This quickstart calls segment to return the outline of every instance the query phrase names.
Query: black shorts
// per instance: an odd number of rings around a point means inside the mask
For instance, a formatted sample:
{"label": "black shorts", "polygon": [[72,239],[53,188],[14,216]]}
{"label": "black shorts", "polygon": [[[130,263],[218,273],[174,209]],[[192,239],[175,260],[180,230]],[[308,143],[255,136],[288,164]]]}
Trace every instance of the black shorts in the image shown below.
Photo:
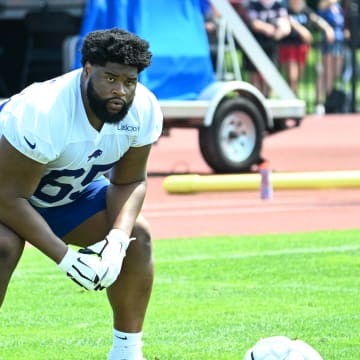
{"label": "black shorts", "polygon": [[[276,60],[277,50],[277,46],[276,42],[272,41],[266,41],[262,42],[259,42],[259,44],[267,55],[273,62]],[[243,57],[243,69],[250,72],[256,72],[258,71],[252,62],[246,54],[244,52]]]}

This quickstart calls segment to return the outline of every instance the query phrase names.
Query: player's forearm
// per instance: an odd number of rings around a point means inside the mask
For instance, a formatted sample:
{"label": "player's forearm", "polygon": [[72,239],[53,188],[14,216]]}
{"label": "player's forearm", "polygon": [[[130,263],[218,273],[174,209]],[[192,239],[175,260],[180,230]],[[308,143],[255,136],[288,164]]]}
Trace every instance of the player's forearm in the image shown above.
{"label": "player's forearm", "polygon": [[4,199],[2,196],[0,203],[0,221],[15,232],[22,238],[27,241],[57,263],[62,259],[67,249],[67,245],[55,235],[44,220],[29,203],[26,199],[19,198],[17,199]]}
{"label": "player's forearm", "polygon": [[126,234],[130,235],[135,224],[137,218],[141,211],[146,192],[146,181],[137,182],[125,185],[109,185],[107,193],[107,205],[109,221],[113,228],[121,228]]}

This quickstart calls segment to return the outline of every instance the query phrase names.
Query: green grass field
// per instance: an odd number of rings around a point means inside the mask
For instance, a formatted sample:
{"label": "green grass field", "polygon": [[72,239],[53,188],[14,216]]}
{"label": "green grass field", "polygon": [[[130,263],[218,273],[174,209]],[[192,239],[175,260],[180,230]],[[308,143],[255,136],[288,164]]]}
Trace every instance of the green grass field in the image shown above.
{"label": "green grass field", "polygon": [[[360,355],[360,250],[360,231],[323,232],[302,234],[199,238],[156,241],[154,247],[156,262],[156,279],[144,329],[144,350],[147,360],[209,360],[242,359],[246,350],[260,338],[276,335],[285,335],[304,340],[316,348],[326,360],[358,360]],[[33,248],[27,248],[11,284],[3,307],[0,313],[0,360],[7,360],[78,360],[105,359],[111,344],[111,316],[105,293],[87,292],[78,287],[60,272],[53,263]]]}

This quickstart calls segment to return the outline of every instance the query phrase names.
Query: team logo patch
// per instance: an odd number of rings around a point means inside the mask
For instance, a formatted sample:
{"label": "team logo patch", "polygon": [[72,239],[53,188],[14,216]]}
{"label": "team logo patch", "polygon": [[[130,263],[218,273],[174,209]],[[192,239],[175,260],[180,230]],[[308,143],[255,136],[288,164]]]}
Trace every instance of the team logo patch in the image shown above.
{"label": "team logo patch", "polygon": [[98,150],[95,150],[92,154],[88,155],[88,161],[92,160],[90,159],[95,159],[99,157],[99,155],[100,157],[103,151],[100,149],[96,149]]}

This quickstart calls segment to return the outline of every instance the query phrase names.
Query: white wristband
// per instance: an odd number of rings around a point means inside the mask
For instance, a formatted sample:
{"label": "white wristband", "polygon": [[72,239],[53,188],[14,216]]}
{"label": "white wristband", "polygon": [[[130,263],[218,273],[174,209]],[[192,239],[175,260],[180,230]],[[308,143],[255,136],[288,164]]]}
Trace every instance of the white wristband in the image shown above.
{"label": "white wristband", "polygon": [[129,237],[123,230],[115,228],[112,228],[108,234],[109,239],[110,238],[121,239],[127,238],[128,239]]}
{"label": "white wristband", "polygon": [[67,272],[69,269],[73,264],[77,254],[73,249],[69,248],[68,249],[64,256],[58,265],[58,266],[62,271]]}

